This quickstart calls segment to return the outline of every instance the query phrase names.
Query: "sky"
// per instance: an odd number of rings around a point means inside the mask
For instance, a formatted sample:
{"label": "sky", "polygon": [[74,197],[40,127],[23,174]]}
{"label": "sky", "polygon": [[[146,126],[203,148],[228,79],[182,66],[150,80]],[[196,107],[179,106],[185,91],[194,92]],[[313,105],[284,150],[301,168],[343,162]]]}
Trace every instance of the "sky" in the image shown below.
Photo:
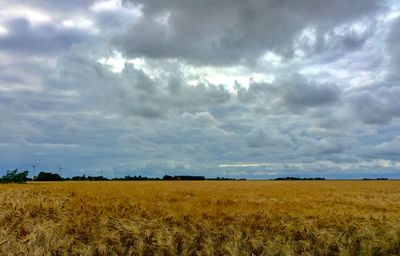
{"label": "sky", "polygon": [[400,178],[400,7],[399,1],[381,0],[305,0],[301,1],[283,0],[104,0],[2,0],[0,6],[0,174],[15,168],[32,171],[31,164],[39,164],[35,171],[61,171],[63,176],[102,174],[107,177],[141,175],[160,178],[164,175],[197,175],[259,179],[267,179],[285,176],[340,178],[384,177]]}

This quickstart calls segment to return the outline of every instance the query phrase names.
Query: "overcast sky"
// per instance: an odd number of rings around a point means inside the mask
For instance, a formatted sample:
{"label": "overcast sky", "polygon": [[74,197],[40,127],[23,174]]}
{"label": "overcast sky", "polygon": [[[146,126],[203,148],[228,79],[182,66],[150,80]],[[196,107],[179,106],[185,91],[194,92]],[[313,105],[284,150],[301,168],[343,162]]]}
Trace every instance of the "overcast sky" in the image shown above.
{"label": "overcast sky", "polygon": [[30,164],[39,163],[38,171],[57,170],[60,163],[63,176],[80,175],[104,175],[109,177],[131,175],[162,176],[166,174],[176,174],[265,179],[284,176],[343,178],[382,177],[400,178],[400,8],[398,1],[368,0],[305,0],[301,1],[283,0],[114,0],[106,1],[84,0],[2,0],[0,4],[0,174],[15,168],[31,170]]}

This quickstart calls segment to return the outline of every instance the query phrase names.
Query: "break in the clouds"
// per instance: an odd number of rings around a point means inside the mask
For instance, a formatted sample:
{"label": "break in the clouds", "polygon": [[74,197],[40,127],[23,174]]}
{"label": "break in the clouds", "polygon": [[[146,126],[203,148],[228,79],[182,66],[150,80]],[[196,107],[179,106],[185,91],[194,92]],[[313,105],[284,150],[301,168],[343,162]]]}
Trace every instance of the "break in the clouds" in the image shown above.
{"label": "break in the clouds", "polygon": [[271,178],[279,176],[320,176],[329,178],[400,177],[400,119],[400,46],[400,7],[396,1],[359,0],[305,1],[260,0],[246,1],[115,0],[103,1],[35,1],[1,1],[0,7],[0,167],[2,171],[13,168],[28,169],[31,163],[39,163],[38,170],[57,170],[60,164],[63,168],[63,175],[99,175],[101,171],[106,176],[184,174],[256,178]]}

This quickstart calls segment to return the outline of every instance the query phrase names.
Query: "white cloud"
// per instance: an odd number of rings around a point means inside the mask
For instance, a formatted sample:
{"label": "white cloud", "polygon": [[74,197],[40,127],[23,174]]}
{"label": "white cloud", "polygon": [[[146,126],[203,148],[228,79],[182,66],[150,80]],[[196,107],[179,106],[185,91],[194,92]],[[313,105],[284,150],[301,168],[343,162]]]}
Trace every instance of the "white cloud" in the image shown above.
{"label": "white cloud", "polygon": [[0,36],[2,34],[6,34],[8,31],[5,27],[1,26],[0,27]]}
{"label": "white cloud", "polygon": [[90,8],[94,11],[100,11],[117,9],[122,7],[122,2],[119,0],[107,0],[105,1],[100,1],[93,3],[93,4]]}
{"label": "white cloud", "polygon": [[89,29],[94,31],[98,30],[94,27],[94,22],[86,18],[80,17],[82,18],[76,17],[73,18],[75,19],[67,19],[62,21],[62,25],[66,27],[72,28],[85,29]]}
{"label": "white cloud", "polygon": [[18,5],[8,5],[7,7],[6,3],[2,3],[4,4],[0,4],[1,9],[0,10],[0,23],[4,22],[6,20],[15,18],[19,17],[23,17],[30,21],[33,25],[50,22],[52,20],[50,15],[44,11],[41,10],[30,6]]}

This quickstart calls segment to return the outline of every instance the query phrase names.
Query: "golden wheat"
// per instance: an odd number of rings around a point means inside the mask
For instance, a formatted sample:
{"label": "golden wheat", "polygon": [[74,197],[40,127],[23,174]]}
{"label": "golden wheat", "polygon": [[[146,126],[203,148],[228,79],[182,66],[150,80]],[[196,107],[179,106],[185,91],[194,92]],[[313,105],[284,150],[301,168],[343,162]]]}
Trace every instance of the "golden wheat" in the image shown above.
{"label": "golden wheat", "polygon": [[5,255],[283,255],[400,255],[400,182],[396,181],[202,181],[198,182],[172,181],[168,182],[83,182],[33,183],[22,185],[0,185],[0,254]]}

